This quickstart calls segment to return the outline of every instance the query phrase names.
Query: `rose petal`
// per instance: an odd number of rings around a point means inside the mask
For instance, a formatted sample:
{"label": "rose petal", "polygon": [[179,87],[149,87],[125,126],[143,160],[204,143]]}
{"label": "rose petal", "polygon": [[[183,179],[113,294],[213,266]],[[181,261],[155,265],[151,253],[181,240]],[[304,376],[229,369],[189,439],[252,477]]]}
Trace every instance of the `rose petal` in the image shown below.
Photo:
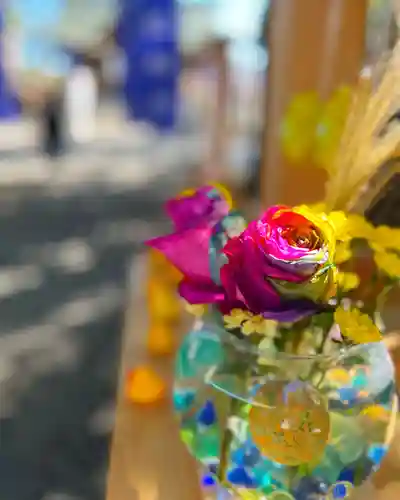
{"label": "rose petal", "polygon": [[192,281],[203,281],[207,282],[211,280],[210,275],[209,246],[211,235],[211,228],[207,227],[190,229],[173,234],[148,240],[145,244],[158,250],[165,255],[170,262],[186,277]]}
{"label": "rose petal", "polygon": [[211,280],[207,283],[194,282],[187,279],[185,279],[180,282],[178,289],[180,294],[185,300],[191,304],[211,304],[224,301],[225,297],[224,289],[222,287],[215,285]]}
{"label": "rose petal", "polygon": [[229,206],[227,202],[220,197],[212,197],[210,193],[214,190],[212,187],[206,186],[196,191],[193,195],[180,197],[169,200],[166,204],[166,212],[172,220],[177,231],[180,231],[202,225],[213,225],[229,213]]}
{"label": "rose petal", "polygon": [[268,310],[273,310],[278,307],[281,301],[279,296],[274,289],[264,278],[264,273],[259,271],[262,269],[262,258],[260,258],[260,254],[251,242],[246,242],[247,244],[242,244],[239,240],[232,243],[231,250],[235,247],[237,251],[232,254],[228,252],[229,263],[221,268],[221,280],[229,299],[244,301],[247,307],[253,312],[258,314]]}

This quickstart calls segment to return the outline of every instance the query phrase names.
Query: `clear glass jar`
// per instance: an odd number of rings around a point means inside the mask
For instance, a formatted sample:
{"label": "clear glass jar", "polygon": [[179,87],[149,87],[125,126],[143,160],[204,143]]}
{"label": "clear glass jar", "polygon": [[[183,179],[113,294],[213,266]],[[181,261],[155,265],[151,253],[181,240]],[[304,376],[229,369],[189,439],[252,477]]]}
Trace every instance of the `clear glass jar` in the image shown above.
{"label": "clear glass jar", "polygon": [[203,324],[185,337],[177,356],[174,389],[174,406],[180,422],[181,437],[193,455],[202,465],[206,471],[203,481],[205,485],[218,485],[243,498],[281,500],[293,498],[303,500],[346,498],[351,489],[358,486],[376,470],[385,455],[392,434],[397,405],[393,365],[384,343],[365,344],[340,350],[331,355],[315,355],[299,356],[285,353],[273,348],[261,350],[244,339],[239,339],[219,325],[211,322]]}

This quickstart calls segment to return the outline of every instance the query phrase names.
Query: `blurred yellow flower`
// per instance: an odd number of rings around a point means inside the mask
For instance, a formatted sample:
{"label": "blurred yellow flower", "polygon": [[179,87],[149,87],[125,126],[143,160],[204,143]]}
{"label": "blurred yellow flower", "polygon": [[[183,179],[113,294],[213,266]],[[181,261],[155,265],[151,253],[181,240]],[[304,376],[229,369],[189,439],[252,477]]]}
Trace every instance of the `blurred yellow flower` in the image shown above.
{"label": "blurred yellow flower", "polygon": [[377,266],[380,270],[386,274],[391,278],[396,279],[400,279],[400,257],[396,254],[392,252],[379,251],[374,254],[374,259]]}
{"label": "blurred yellow flower", "polygon": [[315,140],[313,155],[316,164],[321,166],[329,172],[339,146],[351,101],[351,90],[349,87],[341,86],[334,92],[332,96],[322,109],[321,115],[317,126]]}
{"label": "blurred yellow flower", "polygon": [[354,289],[358,287],[360,283],[360,279],[358,275],[356,273],[350,272],[339,272],[338,275],[338,285],[342,290],[346,292]]}
{"label": "blurred yellow flower", "polygon": [[316,165],[329,171],[337,152],[351,101],[351,91],[350,87],[340,86],[332,95],[328,101],[322,101],[317,92],[305,92],[294,96],[287,109],[282,123],[281,134],[282,148],[287,158],[294,162],[298,162],[309,157],[313,159]]}
{"label": "blurred yellow flower", "polygon": [[294,96],[288,107],[282,122],[281,131],[281,142],[283,151],[289,160],[296,162],[301,161],[311,154],[315,138],[316,130],[323,106],[317,92],[306,92]]}
{"label": "blurred yellow flower", "polygon": [[363,314],[360,310],[356,309],[346,310],[340,307],[335,312],[334,319],[340,329],[342,335],[353,342],[358,344],[374,342],[379,342],[382,338],[380,331],[367,314]]}
{"label": "blurred yellow flower", "polygon": [[368,222],[363,216],[356,214],[348,214],[347,221],[345,229],[347,234],[349,238],[356,238],[369,240],[373,239],[375,233],[375,229],[373,225]]}
{"label": "blurred yellow flower", "polygon": [[250,312],[239,309],[233,309],[229,315],[223,315],[224,322],[226,329],[231,330],[238,328],[241,328],[243,322],[252,318],[254,316]]}
{"label": "blurred yellow flower", "polygon": [[381,250],[388,249],[400,250],[400,229],[396,229],[385,226],[378,226],[375,230],[372,236],[371,241],[371,247],[377,251]]}
{"label": "blurred yellow flower", "polygon": [[341,264],[347,261],[352,257],[352,253],[351,249],[350,244],[349,242],[341,242],[337,245],[336,249],[335,256],[334,260],[335,264]]}
{"label": "blurred yellow flower", "polygon": [[197,317],[200,317],[204,315],[207,311],[207,305],[199,304],[195,305],[193,304],[189,304],[189,303],[185,301],[184,303],[185,307],[185,310],[189,313]]}

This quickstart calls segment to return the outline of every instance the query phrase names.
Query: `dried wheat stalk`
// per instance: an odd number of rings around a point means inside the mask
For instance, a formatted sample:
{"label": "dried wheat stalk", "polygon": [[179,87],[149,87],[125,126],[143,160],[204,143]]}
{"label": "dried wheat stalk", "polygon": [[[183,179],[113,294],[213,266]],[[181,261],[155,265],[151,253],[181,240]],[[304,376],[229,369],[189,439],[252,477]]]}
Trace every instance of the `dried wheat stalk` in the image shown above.
{"label": "dried wheat stalk", "polygon": [[371,76],[362,76],[356,89],[353,101],[343,133],[341,142],[330,169],[330,176],[326,188],[326,203],[328,208],[348,210],[352,208],[363,187],[372,179],[384,162],[391,158],[400,145],[400,122],[394,122],[386,131],[385,128],[395,112],[400,110],[400,40],[394,48],[392,55],[386,65],[379,83],[374,90]]}

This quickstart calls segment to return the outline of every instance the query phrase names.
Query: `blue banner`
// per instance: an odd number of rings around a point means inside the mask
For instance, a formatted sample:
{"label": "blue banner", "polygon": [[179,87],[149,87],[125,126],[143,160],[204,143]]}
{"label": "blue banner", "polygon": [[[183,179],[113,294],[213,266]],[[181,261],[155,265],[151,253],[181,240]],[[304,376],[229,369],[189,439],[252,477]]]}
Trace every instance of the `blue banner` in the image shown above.
{"label": "blue banner", "polygon": [[161,130],[168,131],[174,127],[176,119],[180,63],[179,58],[175,0],[123,0],[121,12],[121,18],[117,32],[118,41],[125,53],[126,59],[126,75],[124,87],[124,93],[127,109],[128,118],[141,121],[146,121]]}
{"label": "blue banner", "polygon": [[[15,96],[12,92],[7,82],[7,77],[5,69],[3,60],[0,59],[0,119],[6,120],[14,118],[19,115],[20,107],[19,109],[19,104]],[[3,27],[4,29],[3,20],[3,13],[4,12],[0,11],[0,57],[3,58]]]}

